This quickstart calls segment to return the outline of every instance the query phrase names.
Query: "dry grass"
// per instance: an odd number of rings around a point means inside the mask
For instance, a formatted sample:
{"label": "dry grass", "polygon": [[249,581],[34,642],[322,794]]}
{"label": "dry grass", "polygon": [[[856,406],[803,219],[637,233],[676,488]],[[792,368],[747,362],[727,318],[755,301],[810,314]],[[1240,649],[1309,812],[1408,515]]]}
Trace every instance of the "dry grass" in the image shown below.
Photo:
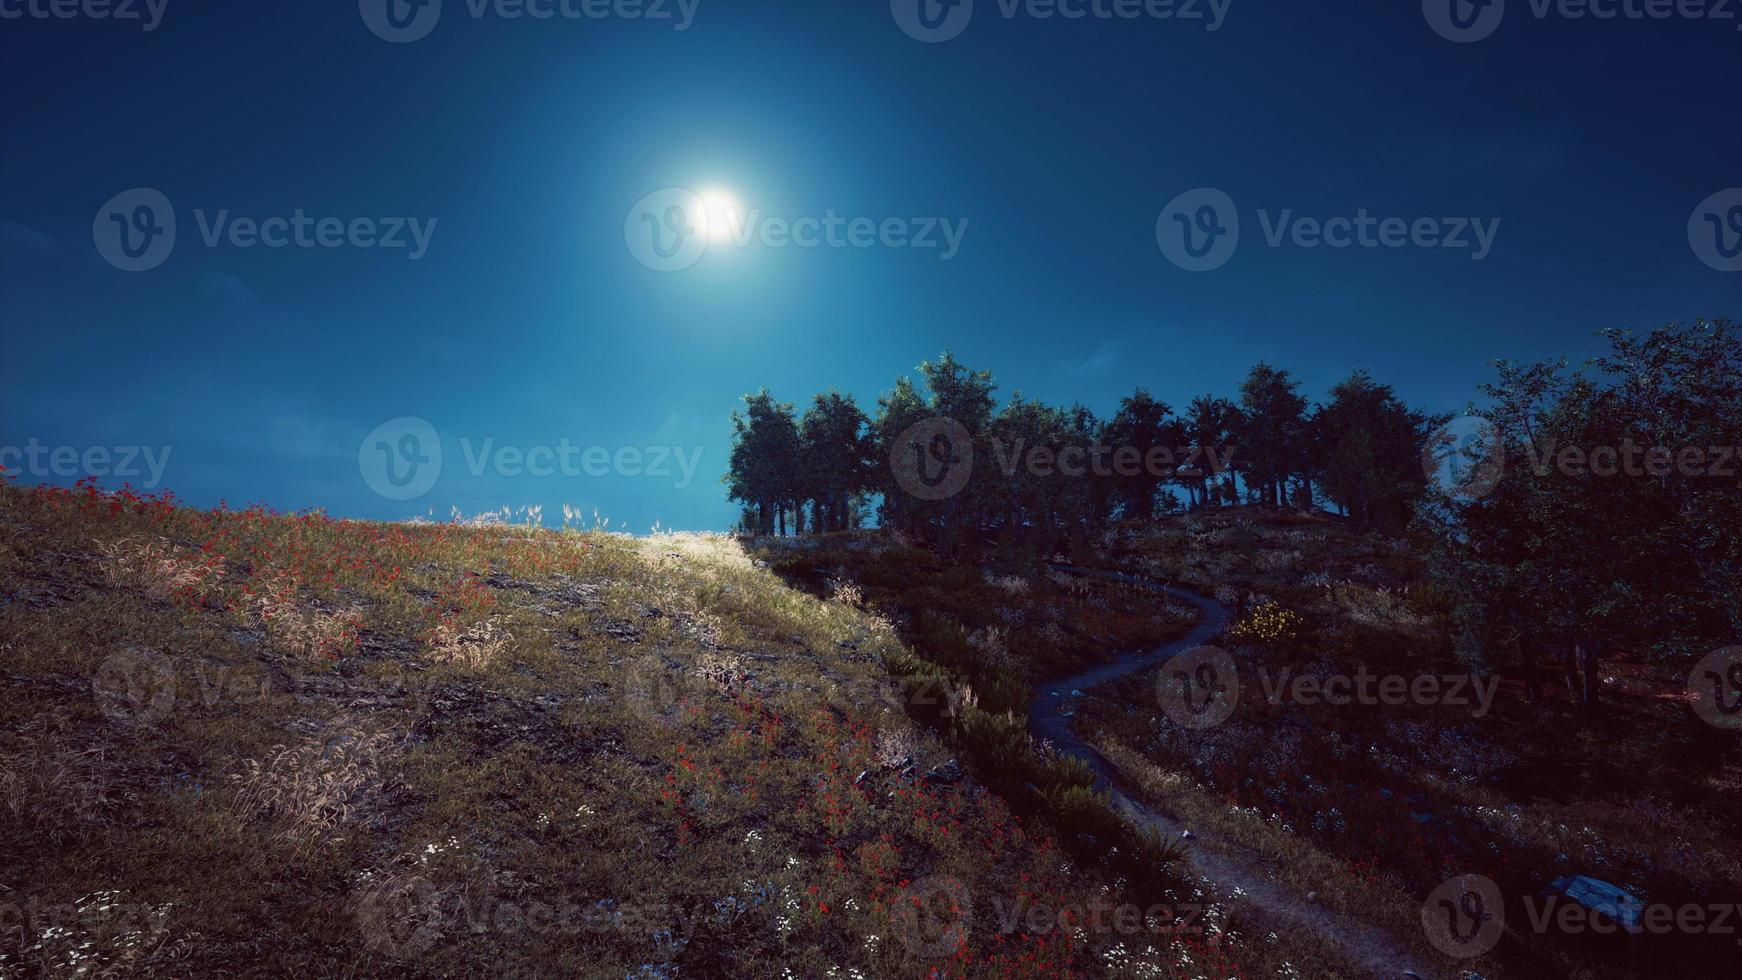
{"label": "dry grass", "polygon": [[[879,607],[872,588],[832,600],[792,585],[729,537],[538,531],[515,523],[386,525],[260,511],[192,511],[160,498],[0,487],[0,847],[9,857],[0,902],[38,910],[0,940],[6,964],[65,964],[67,949],[83,949],[104,972],[142,977],[455,975],[792,976],[1185,976],[1173,947],[1120,935],[1000,928],[999,905],[1019,900],[1064,907],[1123,892],[1114,864],[1065,858],[1049,827],[948,765],[960,750],[908,716],[887,669],[914,656],[902,612]],[[976,571],[975,585],[1087,651],[1120,622],[1074,598],[1071,617],[1019,590],[987,585]],[[960,883],[974,915],[947,950],[913,942],[915,888],[940,881]],[[1035,649],[1000,619],[961,630],[961,649],[995,661],[998,645],[1026,665]],[[106,932],[81,918],[77,900],[112,892],[156,917]],[[1195,962],[1232,976],[1238,957],[1223,950],[1197,952]],[[965,713],[987,698],[978,682],[953,689],[954,710]],[[864,562],[906,554],[890,541],[853,544]]]}
{"label": "dry grass", "polygon": [[368,732],[337,724],[327,732],[292,746],[274,745],[263,757],[244,759],[240,771],[230,776],[236,788],[235,808],[242,820],[271,823],[274,836],[306,848],[339,842],[342,831],[356,819],[358,808],[367,806],[380,791],[382,757],[392,751],[397,737],[387,732]]}

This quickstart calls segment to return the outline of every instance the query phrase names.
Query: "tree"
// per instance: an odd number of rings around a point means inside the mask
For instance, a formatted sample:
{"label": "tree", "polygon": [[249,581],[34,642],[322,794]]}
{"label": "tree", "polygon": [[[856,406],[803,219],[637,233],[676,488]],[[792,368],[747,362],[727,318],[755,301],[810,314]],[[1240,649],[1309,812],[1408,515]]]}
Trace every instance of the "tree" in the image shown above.
{"label": "tree", "polygon": [[811,504],[814,530],[818,532],[841,531],[849,528],[852,500],[871,487],[874,448],[868,432],[869,421],[852,398],[833,391],[817,395],[800,422],[798,458],[802,498]]}
{"label": "tree", "polygon": [[744,397],[745,407],[742,413],[734,411],[731,418],[734,430],[728,470],[724,477],[730,499],[754,508],[756,534],[786,533],[786,511],[799,496],[798,465],[799,442],[792,404],[776,402],[766,388]]}
{"label": "tree", "polygon": [[[917,367],[925,382],[928,395],[927,406],[930,416],[951,419],[967,431],[973,457],[984,462],[992,458],[989,429],[995,402],[995,386],[991,372],[970,370],[946,350],[936,362],[924,362]],[[927,502],[922,509],[930,515],[937,531],[940,551],[952,555],[972,537],[977,537],[983,528],[985,514],[996,502],[993,497],[995,469],[982,463],[973,469],[971,478],[962,491],[939,501]]]}
{"label": "tree", "polygon": [[1298,383],[1291,380],[1286,371],[1276,369],[1261,361],[1251,371],[1240,387],[1242,416],[1235,428],[1239,456],[1234,466],[1243,476],[1249,489],[1259,491],[1263,500],[1279,508],[1284,505],[1284,491],[1289,477],[1300,471],[1305,458],[1304,445],[1305,430],[1303,414],[1308,401],[1297,393]]}
{"label": "tree", "polygon": [[1479,410],[1505,463],[1502,477],[1489,493],[1442,496],[1432,510],[1437,526],[1436,564],[1444,586],[1458,597],[1458,617],[1470,655],[1486,658],[1495,647],[1515,644],[1532,684],[1540,650],[1567,662],[1569,687],[1588,716],[1598,713],[1602,657],[1622,648],[1681,662],[1694,659],[1742,633],[1742,499],[1735,476],[1710,472],[1711,447],[1735,447],[1742,432],[1742,344],[1729,324],[1720,322],[1661,328],[1644,336],[1606,330],[1611,352],[1567,376],[1562,365],[1497,363],[1498,380],[1482,387],[1491,403]]}
{"label": "tree", "polygon": [[1121,514],[1126,517],[1144,520],[1152,518],[1156,511],[1156,499],[1169,474],[1150,471],[1150,450],[1163,446],[1171,452],[1185,441],[1185,425],[1174,417],[1171,406],[1154,398],[1140,386],[1133,395],[1123,399],[1117,412],[1107,424],[1104,439],[1115,454],[1128,447],[1140,453],[1144,463],[1135,475],[1128,475],[1130,466],[1122,467],[1127,472],[1115,472],[1114,487]]}
{"label": "tree", "polygon": [[879,523],[911,535],[919,533],[924,513],[923,502],[910,497],[895,481],[893,453],[900,436],[912,426],[930,417],[931,413],[912,381],[903,377],[898,378],[892,391],[878,398],[878,411],[871,423],[870,433],[876,459],[872,481],[874,489],[880,491],[882,499],[879,509]]}
{"label": "tree", "polygon": [[1411,410],[1397,398],[1392,387],[1375,383],[1366,372],[1358,371],[1331,389],[1329,400],[1315,411],[1307,423],[1311,453],[1304,470],[1307,476],[1318,483],[1327,498],[1342,507],[1359,527],[1395,533],[1404,529],[1429,484],[1423,461],[1436,430],[1448,419]]}
{"label": "tree", "polygon": [[[1184,421],[1186,436],[1192,446],[1200,453],[1198,466],[1182,471],[1180,480],[1187,488],[1192,507],[1210,506],[1219,495],[1212,481],[1216,475],[1209,467],[1209,454],[1221,452],[1230,445],[1243,421],[1239,408],[1226,398],[1205,395],[1193,398]],[[1231,480],[1231,475],[1225,475],[1224,480]]]}

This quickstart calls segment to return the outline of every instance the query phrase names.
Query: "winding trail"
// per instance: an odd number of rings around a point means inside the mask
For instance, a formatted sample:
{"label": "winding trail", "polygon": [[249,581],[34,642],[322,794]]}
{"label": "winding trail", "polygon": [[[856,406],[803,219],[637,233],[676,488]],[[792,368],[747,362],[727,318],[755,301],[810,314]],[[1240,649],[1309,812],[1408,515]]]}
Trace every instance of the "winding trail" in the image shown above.
{"label": "winding trail", "polygon": [[[1064,713],[1074,690],[1086,692],[1091,687],[1163,664],[1175,655],[1208,642],[1227,628],[1233,612],[1217,601],[1189,590],[1131,575],[1059,564],[1052,566],[1062,572],[1150,587],[1194,605],[1200,612],[1199,621],[1186,636],[1154,650],[1125,657],[1043,685],[1030,705],[1030,731],[1038,738],[1049,739],[1059,750],[1088,762],[1096,774],[1096,789],[1106,791],[1115,810],[1139,826],[1149,826],[1176,840],[1186,828],[1177,820],[1159,813],[1129,794],[1112,763],[1071,731],[1071,718]],[[1422,963],[1419,955],[1388,931],[1311,902],[1267,874],[1263,860],[1236,852],[1232,847],[1216,852],[1197,846],[1187,848],[1182,859],[1191,872],[1223,890],[1242,889],[1246,901],[1271,916],[1317,934],[1339,946],[1348,959],[1373,978],[1440,975]],[[1200,844],[1207,842],[1202,831],[1193,830]]]}

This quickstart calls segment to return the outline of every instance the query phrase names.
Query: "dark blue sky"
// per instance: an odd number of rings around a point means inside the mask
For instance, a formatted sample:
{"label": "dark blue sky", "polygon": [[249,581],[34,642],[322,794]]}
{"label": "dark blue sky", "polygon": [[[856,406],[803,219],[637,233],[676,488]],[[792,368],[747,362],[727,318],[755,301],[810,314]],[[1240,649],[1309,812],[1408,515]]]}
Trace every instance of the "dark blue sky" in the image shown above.
{"label": "dark blue sky", "polygon": [[[1314,398],[1357,366],[1429,409],[1461,408],[1494,358],[1586,357],[1597,329],[1742,313],[1742,274],[1709,267],[1690,240],[1690,216],[1710,195],[1742,185],[1739,21],[1577,20],[1515,0],[1492,37],[1460,45],[1435,34],[1421,5],[1233,1],[1219,30],[1176,19],[1043,19],[981,0],[960,37],[925,45],[904,34],[889,3],[700,2],[686,31],[666,19],[509,18],[450,0],[425,38],[392,44],[373,34],[356,2],[167,3],[160,24],[32,17],[28,0],[0,0],[0,74],[6,89],[0,176],[0,447],[168,447],[163,483],[198,503],[255,501],[373,518],[567,500],[631,527],[724,528],[736,515],[719,485],[736,398],[761,384],[795,402],[833,384],[871,404],[896,376],[945,348],[997,374],[1003,390],[1108,411],[1139,383],[1179,406],[1200,392],[1229,393],[1258,358],[1292,370]],[[764,216],[968,221],[957,255],[917,247],[740,247],[716,240],[692,267],[661,273],[639,263],[625,240],[636,202],[663,188],[718,189]],[[1354,218],[1362,209],[1375,218],[1500,221],[1486,256],[1455,248],[1270,247],[1265,228],[1281,217]],[[427,250],[206,245],[202,222],[294,216],[417,220],[428,232]],[[1209,186],[1229,195],[1242,225],[1238,251],[1214,271],[1184,271],[1158,246],[1157,215],[1181,193]],[[428,420],[442,443],[440,479],[415,501],[385,499],[358,454],[372,428],[406,416]],[[115,196],[138,187],[162,191],[178,223],[173,251],[150,271],[125,272],[106,262],[95,240]],[[699,461],[693,475],[587,476],[581,448],[674,447]],[[470,463],[488,447],[574,446],[574,477],[514,475],[514,467]],[[48,468],[21,478],[70,482]]]}

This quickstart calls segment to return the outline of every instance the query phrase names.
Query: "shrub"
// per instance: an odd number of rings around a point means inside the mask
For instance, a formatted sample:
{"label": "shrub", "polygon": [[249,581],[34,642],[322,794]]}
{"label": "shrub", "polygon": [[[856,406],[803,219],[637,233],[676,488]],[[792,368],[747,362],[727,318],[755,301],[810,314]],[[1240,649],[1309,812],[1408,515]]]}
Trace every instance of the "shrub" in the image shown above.
{"label": "shrub", "polygon": [[1304,622],[1299,615],[1272,601],[1265,601],[1256,605],[1227,631],[1226,636],[1230,642],[1242,645],[1266,647],[1289,647],[1296,643],[1300,637]]}

